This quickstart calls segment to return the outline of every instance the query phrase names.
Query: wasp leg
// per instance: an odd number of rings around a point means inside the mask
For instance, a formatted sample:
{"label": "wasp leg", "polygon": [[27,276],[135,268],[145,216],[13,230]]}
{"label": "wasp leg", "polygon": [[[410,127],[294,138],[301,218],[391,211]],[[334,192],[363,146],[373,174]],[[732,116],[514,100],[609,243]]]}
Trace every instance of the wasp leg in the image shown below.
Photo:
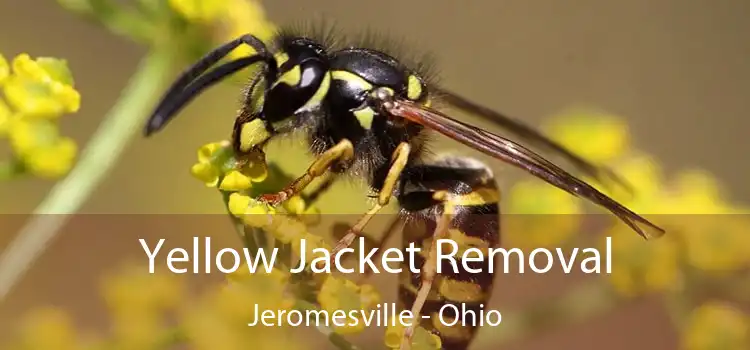
{"label": "wasp leg", "polygon": [[[414,245],[425,250],[414,256],[418,271],[403,270],[400,280],[399,297],[401,308],[410,310],[417,324],[406,328],[400,349],[409,349],[418,323],[441,338],[443,350],[466,350],[477,332],[477,320],[458,311],[465,309],[477,315],[487,302],[493,288],[492,261],[487,257],[477,260],[475,254],[470,261],[461,258],[468,248],[476,248],[482,251],[496,247],[500,241],[500,193],[490,169],[480,162],[466,157],[445,156],[426,164],[413,165],[404,170],[397,197],[403,214],[406,218],[403,233],[403,247]],[[437,261],[437,253],[445,254],[445,244],[437,245],[441,238],[454,245],[454,258],[462,261],[454,263],[448,260]],[[453,324],[443,324],[443,319]]]}
{"label": "wasp leg", "polygon": [[320,199],[319,198],[327,192],[339,178],[339,174],[333,173],[329,171],[325,175],[325,177],[319,185],[307,194],[302,194],[302,198],[304,199],[307,206],[311,206]]}
{"label": "wasp leg", "polygon": [[[401,216],[396,216],[389,224],[385,231],[377,241],[376,245],[373,249],[378,249],[374,255],[373,260],[378,259],[382,253],[382,249],[388,239],[395,233],[398,226],[401,221]],[[359,279],[358,283],[364,283],[371,275],[373,271],[372,269],[368,268]]]}
{"label": "wasp leg", "polygon": [[438,246],[436,242],[440,239],[444,239],[449,237],[448,232],[449,226],[454,213],[454,206],[448,202],[444,206],[444,211],[437,223],[432,242],[428,251],[425,257],[425,262],[421,269],[421,282],[411,309],[414,321],[405,331],[400,348],[400,350],[409,350],[411,347],[411,341],[415,330],[421,319],[421,311],[429,295],[437,273],[437,252]]}
{"label": "wasp leg", "polygon": [[315,179],[325,174],[335,162],[348,162],[353,159],[354,151],[352,143],[348,140],[344,139],[317,157],[307,170],[306,174],[298,178],[281,191],[271,194],[262,195],[260,199],[272,205],[276,205],[301,192]]}
{"label": "wasp leg", "polygon": [[332,260],[338,252],[343,249],[349,247],[356,238],[362,231],[372,217],[380,211],[383,207],[389,203],[402,172],[406,166],[409,159],[411,148],[408,143],[401,143],[396,149],[392,157],[392,161],[381,190],[379,191],[377,203],[353,225],[345,235],[337,243],[334,247],[331,253]]}

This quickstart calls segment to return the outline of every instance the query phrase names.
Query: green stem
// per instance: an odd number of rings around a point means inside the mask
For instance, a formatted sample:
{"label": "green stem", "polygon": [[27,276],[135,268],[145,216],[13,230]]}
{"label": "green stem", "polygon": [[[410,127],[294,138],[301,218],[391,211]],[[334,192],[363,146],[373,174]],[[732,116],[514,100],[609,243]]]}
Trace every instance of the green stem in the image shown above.
{"label": "green stem", "polygon": [[171,56],[164,52],[158,50],[148,54],[143,60],[116,104],[110,111],[82,153],[78,162],[68,176],[57,184],[39,206],[35,209],[30,221],[20,230],[15,239],[0,256],[0,301],[3,300],[31,265],[37,259],[67,221],[70,214],[76,213],[110,171],[132,138],[140,132],[144,119],[149,113],[155,98],[166,83],[169,77]]}

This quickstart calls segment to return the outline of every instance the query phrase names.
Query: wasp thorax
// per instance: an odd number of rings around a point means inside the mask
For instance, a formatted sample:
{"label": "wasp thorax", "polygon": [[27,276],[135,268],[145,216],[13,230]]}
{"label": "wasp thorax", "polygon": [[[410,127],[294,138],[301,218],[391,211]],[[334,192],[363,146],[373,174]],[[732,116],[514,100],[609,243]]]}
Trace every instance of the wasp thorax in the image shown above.
{"label": "wasp thorax", "polygon": [[291,40],[283,44],[279,53],[275,55],[278,67],[278,73],[275,80],[271,83],[266,93],[263,109],[264,119],[272,123],[284,120],[297,113],[313,109],[319,105],[328,91],[330,85],[329,64],[324,52],[318,44],[307,39],[300,38]]}

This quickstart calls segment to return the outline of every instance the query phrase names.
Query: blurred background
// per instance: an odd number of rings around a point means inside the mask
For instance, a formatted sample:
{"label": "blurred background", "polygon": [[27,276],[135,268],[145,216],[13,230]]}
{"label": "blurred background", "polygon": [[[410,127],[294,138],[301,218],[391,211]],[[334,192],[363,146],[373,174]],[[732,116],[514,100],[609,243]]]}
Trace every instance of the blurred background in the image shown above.
{"label": "blurred background", "polygon": [[[667,174],[684,169],[701,169],[712,174],[723,187],[723,197],[730,203],[750,203],[750,186],[746,183],[750,172],[747,112],[750,108],[750,41],[746,40],[750,29],[750,2],[741,0],[709,1],[694,0],[568,1],[541,0],[532,2],[516,0],[473,2],[412,0],[407,1],[280,0],[263,2],[268,20],[278,25],[321,16],[333,19],[344,33],[372,29],[418,44],[413,48],[435,54],[442,84],[487,106],[537,125],[572,108],[590,107],[625,120],[635,147],[655,158]],[[140,214],[222,214],[225,210],[216,191],[199,185],[189,172],[199,145],[228,138],[238,104],[241,83],[233,82],[210,90],[187,108],[171,126],[152,140],[136,137],[79,212],[93,215],[85,228],[67,228],[0,307],[0,340],[9,335],[20,316],[37,305],[53,305],[70,311],[78,324],[94,328],[104,317],[102,304],[96,300],[101,275],[128,258],[141,258],[137,240],[150,221]],[[148,48],[76,16],[53,1],[28,0],[0,2],[0,52],[9,60],[20,53],[66,58],[81,97],[81,111],[61,119],[61,132],[75,139],[82,149],[122,91]],[[532,337],[520,337],[499,347],[510,349],[576,348],[581,349],[677,349],[680,337],[656,298],[644,298],[568,327],[564,325]],[[29,178],[0,184],[0,212],[3,219],[0,248],[7,244],[55,182]],[[545,297],[577,280],[563,275],[530,276],[503,276],[494,303],[501,308]],[[351,185],[341,184],[319,205],[324,213],[352,214],[364,211],[368,205]],[[185,215],[186,226],[232,230],[222,215],[206,219]],[[279,163],[292,174],[303,171],[311,158],[286,152]],[[496,168],[505,187],[522,174],[500,165]],[[496,348],[491,340],[493,329],[480,334],[480,348]],[[161,224],[166,236],[182,239],[177,228]],[[439,141],[436,148],[464,150],[451,141]],[[382,277],[379,286],[393,284],[396,277]],[[175,61],[175,72],[183,67],[186,61]],[[275,162],[273,147],[267,154]],[[236,236],[225,235],[228,243]]]}

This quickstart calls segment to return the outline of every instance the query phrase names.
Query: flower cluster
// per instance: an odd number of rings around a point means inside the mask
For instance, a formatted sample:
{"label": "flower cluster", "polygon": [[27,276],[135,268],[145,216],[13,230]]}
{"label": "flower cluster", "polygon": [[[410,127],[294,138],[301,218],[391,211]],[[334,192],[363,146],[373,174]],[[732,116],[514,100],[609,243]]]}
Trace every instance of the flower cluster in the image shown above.
{"label": "flower cluster", "polygon": [[146,267],[138,265],[127,265],[105,279],[102,287],[104,296],[110,315],[110,331],[105,334],[90,335],[77,329],[68,315],[59,309],[46,308],[37,310],[28,315],[10,344],[9,349],[42,350],[102,349],[167,349],[179,345],[186,346],[192,349],[246,349],[249,343],[260,348],[301,350],[306,348],[303,343],[289,336],[290,328],[283,325],[279,327],[246,327],[253,316],[254,305],[258,304],[261,309],[286,310],[293,306],[285,290],[288,277],[278,270],[230,277],[226,284],[211,288],[196,296],[189,294],[186,281],[168,271],[158,271],[151,275]]}
{"label": "flower cluster", "polygon": [[80,94],[75,90],[72,76],[64,60],[47,57],[40,57],[35,59],[24,53],[17,55],[10,63],[0,54],[0,86],[4,98],[0,98],[0,137],[7,139],[13,152],[11,159],[0,160],[0,178],[10,178],[25,174],[46,178],[57,178],[66,174],[76,159],[77,146],[74,140],[60,134],[59,121],[62,115],[78,112],[80,105]]}
{"label": "flower cluster", "polygon": [[[551,136],[574,152],[600,164],[610,164],[613,170],[632,186],[634,193],[625,193],[618,187],[598,185],[596,181],[589,182],[628,207],[668,230],[669,234],[659,239],[646,242],[619,222],[614,222],[606,236],[613,236],[614,256],[619,272],[611,274],[611,282],[617,290],[627,295],[648,291],[667,291],[679,286],[682,266],[688,266],[705,271],[724,272],[736,271],[750,266],[750,237],[742,229],[750,225],[746,217],[737,214],[743,212],[742,208],[727,201],[716,181],[711,175],[701,171],[685,170],[668,179],[653,157],[633,148],[626,123],[618,117],[600,112],[572,111],[552,119],[546,128]],[[518,183],[510,191],[509,205],[512,212],[566,214],[582,213],[580,201],[565,193],[539,181],[530,180]],[[533,230],[511,230],[509,240],[520,245],[560,244],[574,237],[578,227],[571,223],[578,221],[569,217],[564,225],[558,224],[545,231],[548,241],[540,240]],[[566,217],[579,215],[560,215]]]}
{"label": "flower cluster", "polygon": [[[750,235],[746,234],[750,223],[746,208],[728,201],[716,179],[704,171],[688,169],[669,177],[653,157],[634,148],[626,124],[622,119],[607,113],[575,110],[553,118],[546,128],[551,136],[574,152],[596,163],[607,164],[632,187],[633,193],[628,193],[617,187],[600,185],[594,180],[589,181],[605,193],[667,230],[667,235],[646,241],[613,217],[613,223],[600,229],[604,236],[612,237],[612,258],[615,269],[606,279],[616,294],[626,298],[649,293],[667,293],[667,298],[678,295],[687,296],[710,285],[717,278],[726,280],[725,287],[732,290],[736,280],[750,267]],[[702,305],[694,311],[685,334],[685,348],[698,350],[743,348],[747,346],[747,321],[741,312],[720,303]],[[547,184],[534,180],[517,183],[510,192],[510,207],[517,212],[568,214],[582,212],[578,205],[561,198],[567,194],[555,189],[544,190]],[[573,234],[581,227],[571,224],[564,226],[558,222],[578,222],[572,219],[566,220],[556,218],[553,225],[549,219],[540,220],[546,228],[547,240],[541,240],[532,227],[523,227],[519,230],[510,232],[512,243],[522,246],[560,244],[585,237]],[[692,308],[689,301],[687,305],[680,305],[681,309]],[[580,215],[559,215],[563,217]]]}
{"label": "flower cluster", "polygon": [[689,317],[684,338],[684,349],[689,350],[709,350],[713,349],[732,350],[746,349],[750,347],[750,317],[743,313],[737,308],[724,302],[716,301],[710,301],[696,308]]}
{"label": "flower cluster", "polygon": [[[210,0],[206,1],[186,0],[169,0],[169,5],[180,17],[193,24],[216,27],[213,33],[215,41],[222,42],[227,41],[248,33],[252,33],[266,43],[275,34],[275,26],[266,17],[264,9],[258,1],[238,0]],[[232,52],[229,56],[234,58],[244,56],[252,53],[250,47],[242,46]]]}
{"label": "flower cluster", "polygon": [[[191,169],[192,174],[209,187],[215,187],[225,193],[226,203],[229,212],[247,227],[258,229],[272,237],[275,242],[287,246],[295,257],[306,257],[305,265],[309,266],[311,261],[318,257],[313,251],[320,248],[330,252],[332,248],[321,235],[310,232],[309,228],[316,220],[317,213],[314,206],[309,206],[299,195],[291,197],[278,208],[255,199],[258,194],[265,193],[269,190],[282,188],[287,183],[270,184],[289,177],[279,173],[269,174],[271,167],[266,164],[264,155],[260,152],[243,156],[241,161],[236,159],[228,142],[217,142],[204,145],[198,150],[198,161]],[[297,281],[296,285],[290,284],[287,289],[304,291],[293,297],[299,298],[303,295],[313,295],[315,299],[305,300],[330,313],[339,310],[347,312],[351,310],[372,310],[382,300],[373,286],[366,284],[358,284],[350,280],[330,274],[316,274],[305,281]],[[414,343],[415,349],[439,349],[440,343],[437,337],[420,327],[416,333]],[[349,324],[341,327],[333,326],[333,332],[342,335],[362,332],[364,328],[363,319],[355,325]],[[397,334],[403,334],[403,329],[391,329],[387,330],[386,340],[392,343]],[[306,243],[304,255],[300,242],[304,239]],[[289,283],[289,278],[284,278],[285,283]]]}

